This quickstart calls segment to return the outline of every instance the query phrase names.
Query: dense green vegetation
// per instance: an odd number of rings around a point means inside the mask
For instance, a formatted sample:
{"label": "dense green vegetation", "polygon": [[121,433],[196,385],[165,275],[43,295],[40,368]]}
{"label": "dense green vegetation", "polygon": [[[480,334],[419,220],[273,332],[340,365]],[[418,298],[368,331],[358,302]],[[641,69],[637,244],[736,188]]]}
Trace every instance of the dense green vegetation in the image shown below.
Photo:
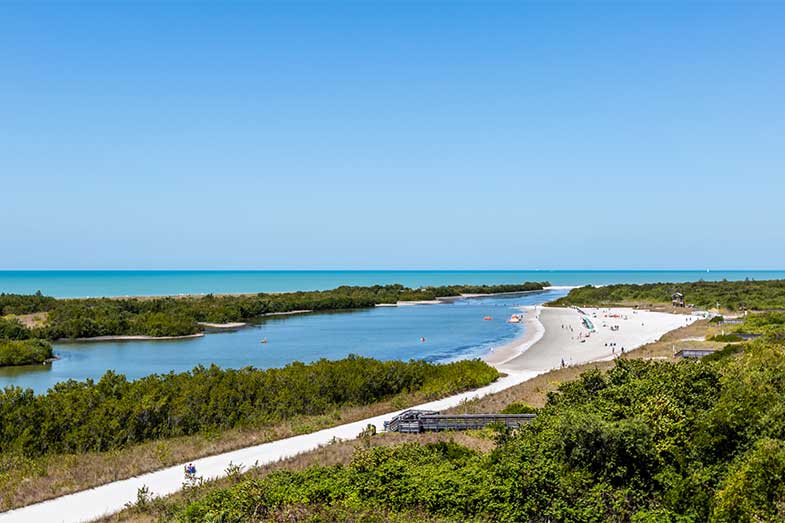
{"label": "dense green vegetation", "polygon": [[191,372],[150,376],[130,382],[123,376],[108,371],[97,383],[70,381],[58,383],[45,395],[36,395],[29,389],[8,386],[0,394],[0,458],[5,453],[21,454],[28,457],[57,453],[76,453],[88,451],[105,451],[144,441],[240,427],[259,427],[300,416],[329,413],[342,406],[366,405],[404,393],[417,391],[428,399],[486,385],[498,377],[497,371],[478,360],[439,365],[418,361],[403,362],[393,361],[383,362],[368,358],[351,357],[338,361],[321,360],[312,364],[292,363],[283,368],[262,370],[247,368],[237,370],[197,367]]}
{"label": "dense green vegetation", "polygon": [[743,324],[736,327],[735,331],[748,333],[759,334],[774,339],[785,340],[785,312],[779,312],[774,311],[756,314],[750,314],[746,316]]}
{"label": "dense green vegetation", "polygon": [[692,304],[702,308],[714,307],[719,303],[721,308],[732,310],[748,309],[752,310],[781,309],[785,308],[785,280],[776,280],[762,281],[746,280],[744,281],[723,281],[711,282],[703,281],[683,283],[623,284],[598,287],[587,286],[571,290],[568,295],[550,303],[555,306],[604,306],[628,303],[670,303],[673,292],[682,292],[686,303]]}
{"label": "dense green vegetation", "polygon": [[736,334],[721,334],[719,335],[715,335],[708,338],[707,337],[707,341],[724,342],[741,342],[745,340],[742,337]]}
{"label": "dense green vegetation", "polygon": [[44,340],[35,339],[29,340],[4,340],[0,339],[0,366],[9,366],[33,364],[40,364],[53,357],[52,344]]}
{"label": "dense green vegetation", "polygon": [[[447,286],[412,289],[399,285],[363,287],[340,287],[332,290],[273,294],[260,293],[256,295],[112,299],[108,298],[70,299],[59,300],[38,294],[32,295],[0,294],[0,307],[3,315],[47,312],[47,319],[44,326],[13,333],[16,337],[53,339],[124,335],[173,336],[193,334],[204,330],[199,322],[222,323],[254,320],[267,314],[306,310],[320,311],[362,308],[402,301],[425,300],[462,294],[539,291],[548,283],[536,283],[484,286]],[[0,336],[11,338],[2,334],[4,330],[18,327],[0,323]]]}
{"label": "dense green vegetation", "polygon": [[687,361],[672,363],[621,360],[606,374],[593,370],[549,395],[548,405],[538,411],[538,418],[515,435],[499,432],[497,449],[485,455],[454,444],[416,445],[374,448],[357,453],[349,466],[314,467],[301,472],[277,472],[211,493],[187,506],[177,518],[189,521],[261,521],[275,519],[289,507],[313,506],[315,514],[324,513],[324,506],[355,513],[364,510],[421,511],[425,514],[454,521],[608,522],[784,521],[785,513],[785,345],[759,340],[746,344],[742,353],[727,352],[713,361]]}
{"label": "dense green vegetation", "polygon": [[29,314],[37,312],[45,312],[53,309],[58,301],[54,298],[45,296],[39,291],[32,295],[27,295],[0,293],[0,316],[12,314],[20,315],[21,314]]}
{"label": "dense green vegetation", "polygon": [[20,340],[29,339],[31,335],[30,331],[15,318],[4,318],[0,317],[0,340]]}

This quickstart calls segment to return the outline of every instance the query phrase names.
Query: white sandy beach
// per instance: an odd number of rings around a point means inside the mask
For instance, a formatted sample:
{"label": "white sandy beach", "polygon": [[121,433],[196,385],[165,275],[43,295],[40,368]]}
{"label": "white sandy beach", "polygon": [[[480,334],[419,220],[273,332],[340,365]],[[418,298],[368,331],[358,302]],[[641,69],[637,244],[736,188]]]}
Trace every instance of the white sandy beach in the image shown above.
{"label": "white sandy beach", "polygon": [[198,325],[214,329],[235,329],[244,327],[248,324],[244,322],[233,322],[221,323],[201,322],[197,322]]}
{"label": "white sandy beach", "polygon": [[[484,359],[504,372],[524,371],[543,372],[560,367],[562,360],[568,365],[611,359],[619,355],[623,349],[628,351],[659,339],[666,332],[688,325],[697,320],[697,316],[653,312],[628,308],[583,308],[581,312],[572,308],[538,307],[521,308],[525,314],[524,319],[526,332],[523,337],[495,350]],[[594,328],[592,332],[583,322],[583,317],[588,317]],[[611,329],[618,325],[617,331]]]}
{"label": "white sandy beach", "polygon": [[[563,357],[568,365],[613,358],[614,354],[608,343],[617,343],[617,353],[623,348],[630,350],[657,339],[667,332],[695,321],[696,317],[625,309],[585,309],[596,330],[581,342],[588,330],[582,323],[582,315],[574,309],[538,307],[521,308],[525,313],[525,335],[513,343],[492,352],[486,359],[508,375],[489,386],[411,408],[442,410],[456,406],[466,400],[498,392],[523,382],[559,366]],[[131,478],[110,483],[91,489],[0,514],[0,522],[69,522],[88,521],[123,509],[126,503],[133,502],[140,487],[147,486],[154,495],[170,495],[183,487],[183,464]],[[316,449],[335,439],[354,439],[369,422],[381,428],[384,422],[401,411],[383,415],[319,431],[195,460],[197,475],[208,479],[222,477],[230,464],[263,465]],[[619,325],[619,331],[611,331],[611,325]],[[607,318],[608,314],[618,314],[619,318]]]}
{"label": "white sandy beach", "polygon": [[530,347],[539,342],[544,334],[544,328],[539,318],[542,306],[523,306],[519,308],[523,315],[524,335],[502,346],[494,348],[482,358],[485,362],[498,368],[506,362],[518,356]]}

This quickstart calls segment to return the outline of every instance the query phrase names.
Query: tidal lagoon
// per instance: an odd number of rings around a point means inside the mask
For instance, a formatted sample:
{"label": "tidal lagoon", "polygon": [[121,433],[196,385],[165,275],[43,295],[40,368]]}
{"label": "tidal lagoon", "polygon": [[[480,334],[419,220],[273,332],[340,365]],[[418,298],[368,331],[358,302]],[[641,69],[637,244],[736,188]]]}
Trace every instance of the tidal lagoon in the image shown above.
{"label": "tidal lagoon", "polygon": [[97,341],[55,344],[55,354],[61,359],[46,365],[0,368],[0,386],[13,385],[32,388],[40,394],[58,382],[68,380],[99,379],[108,369],[124,374],[130,379],[136,379],[155,373],[180,372],[192,369],[196,365],[216,365],[226,368],[256,367],[260,368],[279,367],[295,361],[310,362],[321,358],[336,359],[355,354],[386,360],[422,359],[439,362],[481,356],[491,349],[509,342],[523,333],[521,324],[506,323],[518,306],[539,304],[566,295],[565,289],[518,295],[462,299],[431,305],[412,305],[393,307],[378,307],[346,312],[316,313],[271,317],[252,325],[228,332],[215,332],[196,339],[148,341]]}

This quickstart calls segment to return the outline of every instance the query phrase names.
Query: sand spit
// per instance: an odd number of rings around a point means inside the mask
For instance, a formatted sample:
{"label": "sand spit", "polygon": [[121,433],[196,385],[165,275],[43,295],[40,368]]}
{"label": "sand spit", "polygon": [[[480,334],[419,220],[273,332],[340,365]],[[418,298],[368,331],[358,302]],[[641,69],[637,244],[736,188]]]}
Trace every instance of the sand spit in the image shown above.
{"label": "sand spit", "polygon": [[501,371],[528,371],[543,372],[560,367],[562,363],[569,365],[612,359],[620,354],[657,340],[667,332],[690,324],[700,318],[693,316],[647,311],[628,308],[586,308],[582,309],[541,307],[534,318],[526,320],[539,323],[542,327],[543,333],[537,342],[527,344],[525,338],[505,347],[503,356],[496,365]]}

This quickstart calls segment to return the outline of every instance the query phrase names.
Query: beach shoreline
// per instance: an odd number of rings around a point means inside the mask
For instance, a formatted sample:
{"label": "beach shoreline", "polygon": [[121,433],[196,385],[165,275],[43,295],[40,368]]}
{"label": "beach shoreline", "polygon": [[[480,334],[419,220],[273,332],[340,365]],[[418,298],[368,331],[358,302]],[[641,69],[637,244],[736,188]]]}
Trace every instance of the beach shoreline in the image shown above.
{"label": "beach shoreline", "polygon": [[533,306],[522,306],[517,308],[524,314],[522,319],[524,331],[522,335],[499,347],[491,348],[481,359],[490,365],[497,367],[514,358],[522,354],[541,339],[544,334],[544,328],[539,318],[542,305],[535,305]]}
{"label": "beach shoreline", "polygon": [[525,329],[534,332],[517,339],[487,355],[484,360],[503,372],[545,372],[561,367],[614,359],[624,353],[656,341],[668,332],[689,325],[700,318],[695,316],[642,310],[626,307],[598,308],[585,308],[581,309],[557,307],[538,307],[536,316],[527,311],[525,318]]}
{"label": "beach shoreline", "polygon": [[211,329],[234,329],[247,326],[248,324],[245,322],[231,322],[223,323],[201,322],[197,322],[198,325]]}

